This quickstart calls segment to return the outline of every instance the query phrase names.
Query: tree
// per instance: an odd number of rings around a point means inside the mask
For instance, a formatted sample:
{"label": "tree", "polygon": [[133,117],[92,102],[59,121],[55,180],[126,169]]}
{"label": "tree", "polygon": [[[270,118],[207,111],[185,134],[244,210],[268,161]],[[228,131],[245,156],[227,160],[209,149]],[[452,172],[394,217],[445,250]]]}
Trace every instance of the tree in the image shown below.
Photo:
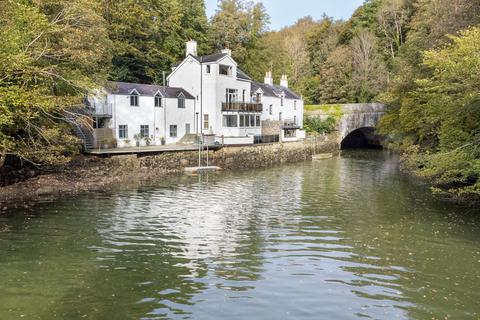
{"label": "tree", "polygon": [[[104,16],[108,23],[109,36],[113,43],[112,71],[109,77],[113,80],[146,83],[161,83],[163,71],[170,70],[172,64],[176,62],[184,53],[184,40],[181,34],[181,26],[182,12],[177,0],[106,0],[104,4]],[[186,36],[193,35],[191,28],[198,24],[198,20],[185,28]]]}
{"label": "tree", "polygon": [[407,153],[405,158],[407,163],[420,175],[429,179],[435,187],[435,191],[447,193],[464,198],[480,200],[480,60],[480,27],[463,32],[457,37],[452,38],[453,43],[438,49],[433,49],[425,52],[423,65],[431,72],[431,76],[416,79],[417,88],[408,94],[401,107],[399,119],[404,130],[404,146]]}
{"label": "tree", "polygon": [[369,102],[384,88],[387,77],[387,71],[383,61],[378,53],[377,39],[370,31],[362,30],[354,38],[350,46],[353,54],[353,64],[352,85],[356,90],[356,97],[358,102]]}
{"label": "tree", "polygon": [[37,165],[54,165],[68,161],[70,155],[78,151],[77,139],[72,136],[70,128],[63,122],[65,115],[71,108],[82,105],[82,97],[104,81],[108,65],[110,43],[108,39],[103,18],[99,15],[100,9],[97,2],[93,0],[41,0],[30,2],[9,0],[4,2],[0,16],[0,36],[2,40],[0,44],[0,118],[0,154],[12,154]]}
{"label": "tree", "polygon": [[[204,0],[178,0],[182,15],[180,22],[181,26],[181,38],[185,41],[192,40],[190,39],[196,40],[199,44],[198,50],[200,54],[208,54],[212,49],[208,40],[208,35],[209,23],[206,15],[205,4]],[[181,43],[181,49],[179,50],[183,55],[184,49],[184,43]]]}
{"label": "tree", "polygon": [[257,59],[257,52],[262,50],[259,40],[265,34],[269,22],[269,18],[262,3],[256,3],[248,1],[236,0],[221,0],[217,11],[211,21],[210,38],[213,47],[219,50],[225,48],[231,49],[233,58],[238,62],[240,66],[246,66],[245,71],[250,74],[251,68],[256,64],[249,62]]}

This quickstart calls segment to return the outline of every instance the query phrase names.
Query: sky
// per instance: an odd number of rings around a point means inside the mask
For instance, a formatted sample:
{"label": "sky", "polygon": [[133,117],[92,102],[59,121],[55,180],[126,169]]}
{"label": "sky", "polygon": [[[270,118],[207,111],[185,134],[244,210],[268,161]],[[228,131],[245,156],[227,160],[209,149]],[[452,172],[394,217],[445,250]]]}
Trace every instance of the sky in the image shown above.
{"label": "sky", "polygon": [[[270,30],[278,30],[286,26],[294,24],[298,19],[309,15],[316,19],[320,19],[323,14],[324,13],[337,19],[348,19],[352,14],[365,0],[262,0],[271,19]],[[206,0],[207,15],[210,17],[215,13],[217,6],[217,0]],[[255,2],[260,2],[259,0]]]}

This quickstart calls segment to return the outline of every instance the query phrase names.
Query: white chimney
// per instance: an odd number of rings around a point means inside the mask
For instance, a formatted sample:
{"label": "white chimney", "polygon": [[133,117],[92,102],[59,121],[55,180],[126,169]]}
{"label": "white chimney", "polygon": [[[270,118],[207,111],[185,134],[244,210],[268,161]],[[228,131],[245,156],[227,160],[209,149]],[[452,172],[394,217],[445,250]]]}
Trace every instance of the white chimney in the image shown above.
{"label": "white chimney", "polygon": [[284,74],[283,74],[280,81],[280,86],[287,88],[288,88],[288,76]]}
{"label": "white chimney", "polygon": [[190,55],[195,56],[197,56],[197,42],[195,40],[191,40],[186,43],[186,56]]}
{"label": "white chimney", "polygon": [[273,82],[272,73],[273,72],[270,71],[266,72],[266,75],[264,79],[264,83],[269,85],[273,85]]}
{"label": "white chimney", "polygon": [[230,56],[231,56],[232,52],[230,49],[225,48],[225,49],[222,50],[221,53],[226,54]]}

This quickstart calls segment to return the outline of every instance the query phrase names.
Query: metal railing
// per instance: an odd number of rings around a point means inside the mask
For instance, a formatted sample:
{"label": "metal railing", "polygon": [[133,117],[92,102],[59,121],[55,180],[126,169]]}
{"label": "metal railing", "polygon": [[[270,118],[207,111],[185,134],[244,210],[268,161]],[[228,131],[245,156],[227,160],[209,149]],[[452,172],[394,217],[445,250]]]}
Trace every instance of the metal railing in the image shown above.
{"label": "metal railing", "polygon": [[258,113],[262,112],[264,106],[260,103],[235,102],[223,102],[222,105],[222,111],[227,112],[225,111],[238,112],[253,112]]}
{"label": "metal railing", "polygon": [[261,135],[257,136],[254,136],[254,144],[265,144],[276,143],[280,142],[280,136],[278,135]]}
{"label": "metal railing", "polygon": [[302,127],[293,120],[289,119],[288,120],[284,120],[283,125],[282,124],[283,129],[299,129]]}
{"label": "metal railing", "polygon": [[112,117],[112,106],[111,104],[97,103],[99,104],[95,103],[92,106],[93,116],[98,117]]}

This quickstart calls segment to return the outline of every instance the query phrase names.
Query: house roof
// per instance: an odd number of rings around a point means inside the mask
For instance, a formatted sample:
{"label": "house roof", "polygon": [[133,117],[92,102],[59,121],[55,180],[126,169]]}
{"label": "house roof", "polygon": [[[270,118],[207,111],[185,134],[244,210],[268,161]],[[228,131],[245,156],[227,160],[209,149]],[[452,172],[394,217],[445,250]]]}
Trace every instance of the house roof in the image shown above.
{"label": "house roof", "polygon": [[[218,53],[214,54],[201,56],[195,56],[191,55],[191,57],[201,63],[211,63],[216,62],[229,55],[226,53]],[[244,72],[238,68],[237,69],[237,78],[243,80],[251,81],[252,79]],[[177,68],[182,62],[180,62],[173,64],[172,68]]]}
{"label": "house roof", "polygon": [[244,72],[238,68],[237,69],[237,77],[238,79],[247,80],[251,81],[252,79]]}
{"label": "house roof", "polygon": [[251,91],[254,92],[258,90],[258,89],[262,89],[264,97],[265,96],[276,97],[280,97],[281,93],[284,92],[285,96],[286,99],[301,100],[301,97],[297,94],[288,88],[281,86],[265,84],[264,83],[252,82]]}
{"label": "house roof", "polygon": [[167,87],[155,85],[133,83],[121,82],[109,82],[107,89],[106,87],[107,92],[114,94],[120,94],[129,95],[133,90],[137,91],[139,95],[146,96],[153,96],[160,91],[163,97],[168,98],[177,98],[182,92],[186,99],[196,99],[192,95],[182,88],[171,87]]}
{"label": "house roof", "polygon": [[229,55],[225,53],[216,53],[214,54],[207,55],[201,56],[193,56],[195,59],[201,63],[217,62],[227,56]]}

